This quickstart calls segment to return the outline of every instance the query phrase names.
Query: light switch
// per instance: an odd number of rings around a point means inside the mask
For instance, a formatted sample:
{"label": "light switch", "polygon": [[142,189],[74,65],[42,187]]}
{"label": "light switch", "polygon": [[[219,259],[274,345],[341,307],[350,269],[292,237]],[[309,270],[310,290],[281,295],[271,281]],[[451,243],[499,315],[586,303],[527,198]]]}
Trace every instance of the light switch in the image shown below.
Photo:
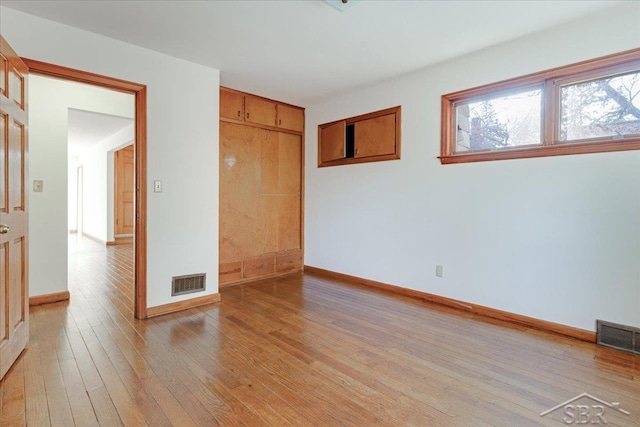
{"label": "light switch", "polygon": [[34,180],[33,183],[33,191],[36,192],[43,192],[43,180]]}
{"label": "light switch", "polygon": [[162,191],[162,181],[158,180],[155,180],[154,183],[154,192],[157,193],[161,193]]}

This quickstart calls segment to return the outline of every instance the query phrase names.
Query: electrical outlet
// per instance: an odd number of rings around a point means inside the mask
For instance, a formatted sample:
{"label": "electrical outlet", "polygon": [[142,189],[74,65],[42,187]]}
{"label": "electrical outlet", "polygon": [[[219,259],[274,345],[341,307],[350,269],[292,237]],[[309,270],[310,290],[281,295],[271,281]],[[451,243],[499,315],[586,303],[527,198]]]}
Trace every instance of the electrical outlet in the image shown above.
{"label": "electrical outlet", "polygon": [[436,265],[436,276],[439,277],[443,277],[443,266],[441,265]]}
{"label": "electrical outlet", "polygon": [[163,192],[162,191],[162,181],[158,180],[155,180],[154,183],[154,192],[159,193]]}
{"label": "electrical outlet", "polygon": [[43,192],[43,180],[34,180],[33,183],[33,191],[36,192]]}

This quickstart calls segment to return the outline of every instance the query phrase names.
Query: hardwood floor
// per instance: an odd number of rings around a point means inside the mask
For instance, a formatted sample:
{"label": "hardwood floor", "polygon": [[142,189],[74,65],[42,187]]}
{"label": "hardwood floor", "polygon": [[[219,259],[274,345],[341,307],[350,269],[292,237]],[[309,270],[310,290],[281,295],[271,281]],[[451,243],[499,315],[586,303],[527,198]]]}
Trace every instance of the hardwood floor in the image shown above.
{"label": "hardwood floor", "polygon": [[226,425],[233,426],[417,426],[436,425],[485,426],[564,425],[562,408],[542,418],[540,413],[585,392],[608,402],[619,402],[630,416],[605,406],[604,419],[611,425],[640,426],[640,357],[558,336],[484,319],[388,293],[299,274],[221,289],[222,303],[143,321],[133,320],[132,247],[127,245],[105,247],[85,239],[78,242],[70,264],[71,301],[31,307],[31,340],[28,348],[0,384],[1,425],[112,426],[196,426]]}

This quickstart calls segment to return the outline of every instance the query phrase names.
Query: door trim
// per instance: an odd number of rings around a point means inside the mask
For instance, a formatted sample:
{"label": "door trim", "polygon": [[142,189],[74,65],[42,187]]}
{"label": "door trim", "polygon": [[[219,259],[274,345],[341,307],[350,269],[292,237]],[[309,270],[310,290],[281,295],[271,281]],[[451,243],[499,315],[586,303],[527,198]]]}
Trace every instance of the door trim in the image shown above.
{"label": "door trim", "polygon": [[139,319],[147,319],[147,313],[147,178],[147,106],[146,85],[136,83],[39,61],[25,58],[21,58],[32,73],[55,78],[98,86],[135,95],[135,169],[136,173],[135,182],[135,208],[136,222],[134,248],[134,316]]}

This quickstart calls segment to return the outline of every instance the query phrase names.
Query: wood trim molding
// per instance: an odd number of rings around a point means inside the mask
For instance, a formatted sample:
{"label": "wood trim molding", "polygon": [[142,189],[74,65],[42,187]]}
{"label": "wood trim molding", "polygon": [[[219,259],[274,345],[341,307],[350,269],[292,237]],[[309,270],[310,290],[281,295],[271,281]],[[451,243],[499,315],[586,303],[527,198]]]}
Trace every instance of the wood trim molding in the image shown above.
{"label": "wood trim molding", "polygon": [[133,93],[138,91],[144,85],[85,71],[48,63],[28,58],[21,58],[30,70],[38,74],[83,83],[87,83],[98,86],[109,88],[120,92]]}
{"label": "wood trim molding", "polygon": [[233,119],[225,117],[219,117],[219,121],[224,122],[232,123],[241,125],[274,131],[278,132],[303,136],[304,132],[283,128],[256,123],[240,120]]}
{"label": "wood trim molding", "polygon": [[135,258],[134,262],[135,286],[134,314],[137,319],[147,319],[147,200],[147,89],[144,85],[135,94],[135,131],[136,138],[134,146],[135,154],[135,213],[136,217],[134,243]]}
{"label": "wood trim molding", "polygon": [[147,311],[147,317],[149,318],[163,315],[202,306],[220,302],[221,301],[221,297],[219,293],[177,302],[148,308]]}
{"label": "wood trim molding", "polygon": [[99,238],[88,233],[84,232],[82,232],[82,236],[101,244],[104,245],[107,243],[106,241]]}
{"label": "wood trim molding", "polygon": [[135,269],[134,290],[134,316],[139,319],[147,319],[147,89],[146,85],[52,64],[26,58],[22,58],[31,73],[102,87],[135,95],[135,168],[136,172],[135,183],[136,188],[135,203],[135,212],[136,218],[134,256]]}
{"label": "wood trim molding", "polygon": [[423,300],[432,303],[475,314],[479,316],[501,320],[535,329],[567,336],[580,340],[593,343],[597,342],[595,332],[521,315],[483,306],[406,288],[323,269],[305,265],[304,272],[310,274],[346,282],[350,284],[361,285],[387,290],[397,294]]}
{"label": "wood trim molding", "polygon": [[53,303],[62,301],[66,301],[70,299],[70,295],[69,291],[64,291],[62,292],[54,293],[35,296],[29,298],[29,306],[35,306],[45,304]]}
{"label": "wood trim molding", "polygon": [[253,283],[259,281],[270,279],[278,278],[284,276],[303,273],[303,268],[298,268],[298,269],[281,272],[277,272],[270,274],[262,276],[252,277],[247,278],[236,281],[225,283],[219,283],[219,288],[221,289],[249,283]]}
{"label": "wood trim molding", "polygon": [[504,149],[504,151],[481,151],[451,155],[439,156],[441,164],[453,164],[474,162],[542,157],[609,152],[636,150],[640,149],[640,138],[626,138],[625,140],[617,141],[613,144],[610,142],[598,142],[586,143],[582,142],[570,143],[564,143],[561,145],[549,145],[530,147]]}
{"label": "wood trim molding", "polygon": [[134,237],[125,237],[121,238],[115,238],[115,239],[111,241],[107,241],[106,244],[108,246],[122,245],[135,243],[134,242]]}

